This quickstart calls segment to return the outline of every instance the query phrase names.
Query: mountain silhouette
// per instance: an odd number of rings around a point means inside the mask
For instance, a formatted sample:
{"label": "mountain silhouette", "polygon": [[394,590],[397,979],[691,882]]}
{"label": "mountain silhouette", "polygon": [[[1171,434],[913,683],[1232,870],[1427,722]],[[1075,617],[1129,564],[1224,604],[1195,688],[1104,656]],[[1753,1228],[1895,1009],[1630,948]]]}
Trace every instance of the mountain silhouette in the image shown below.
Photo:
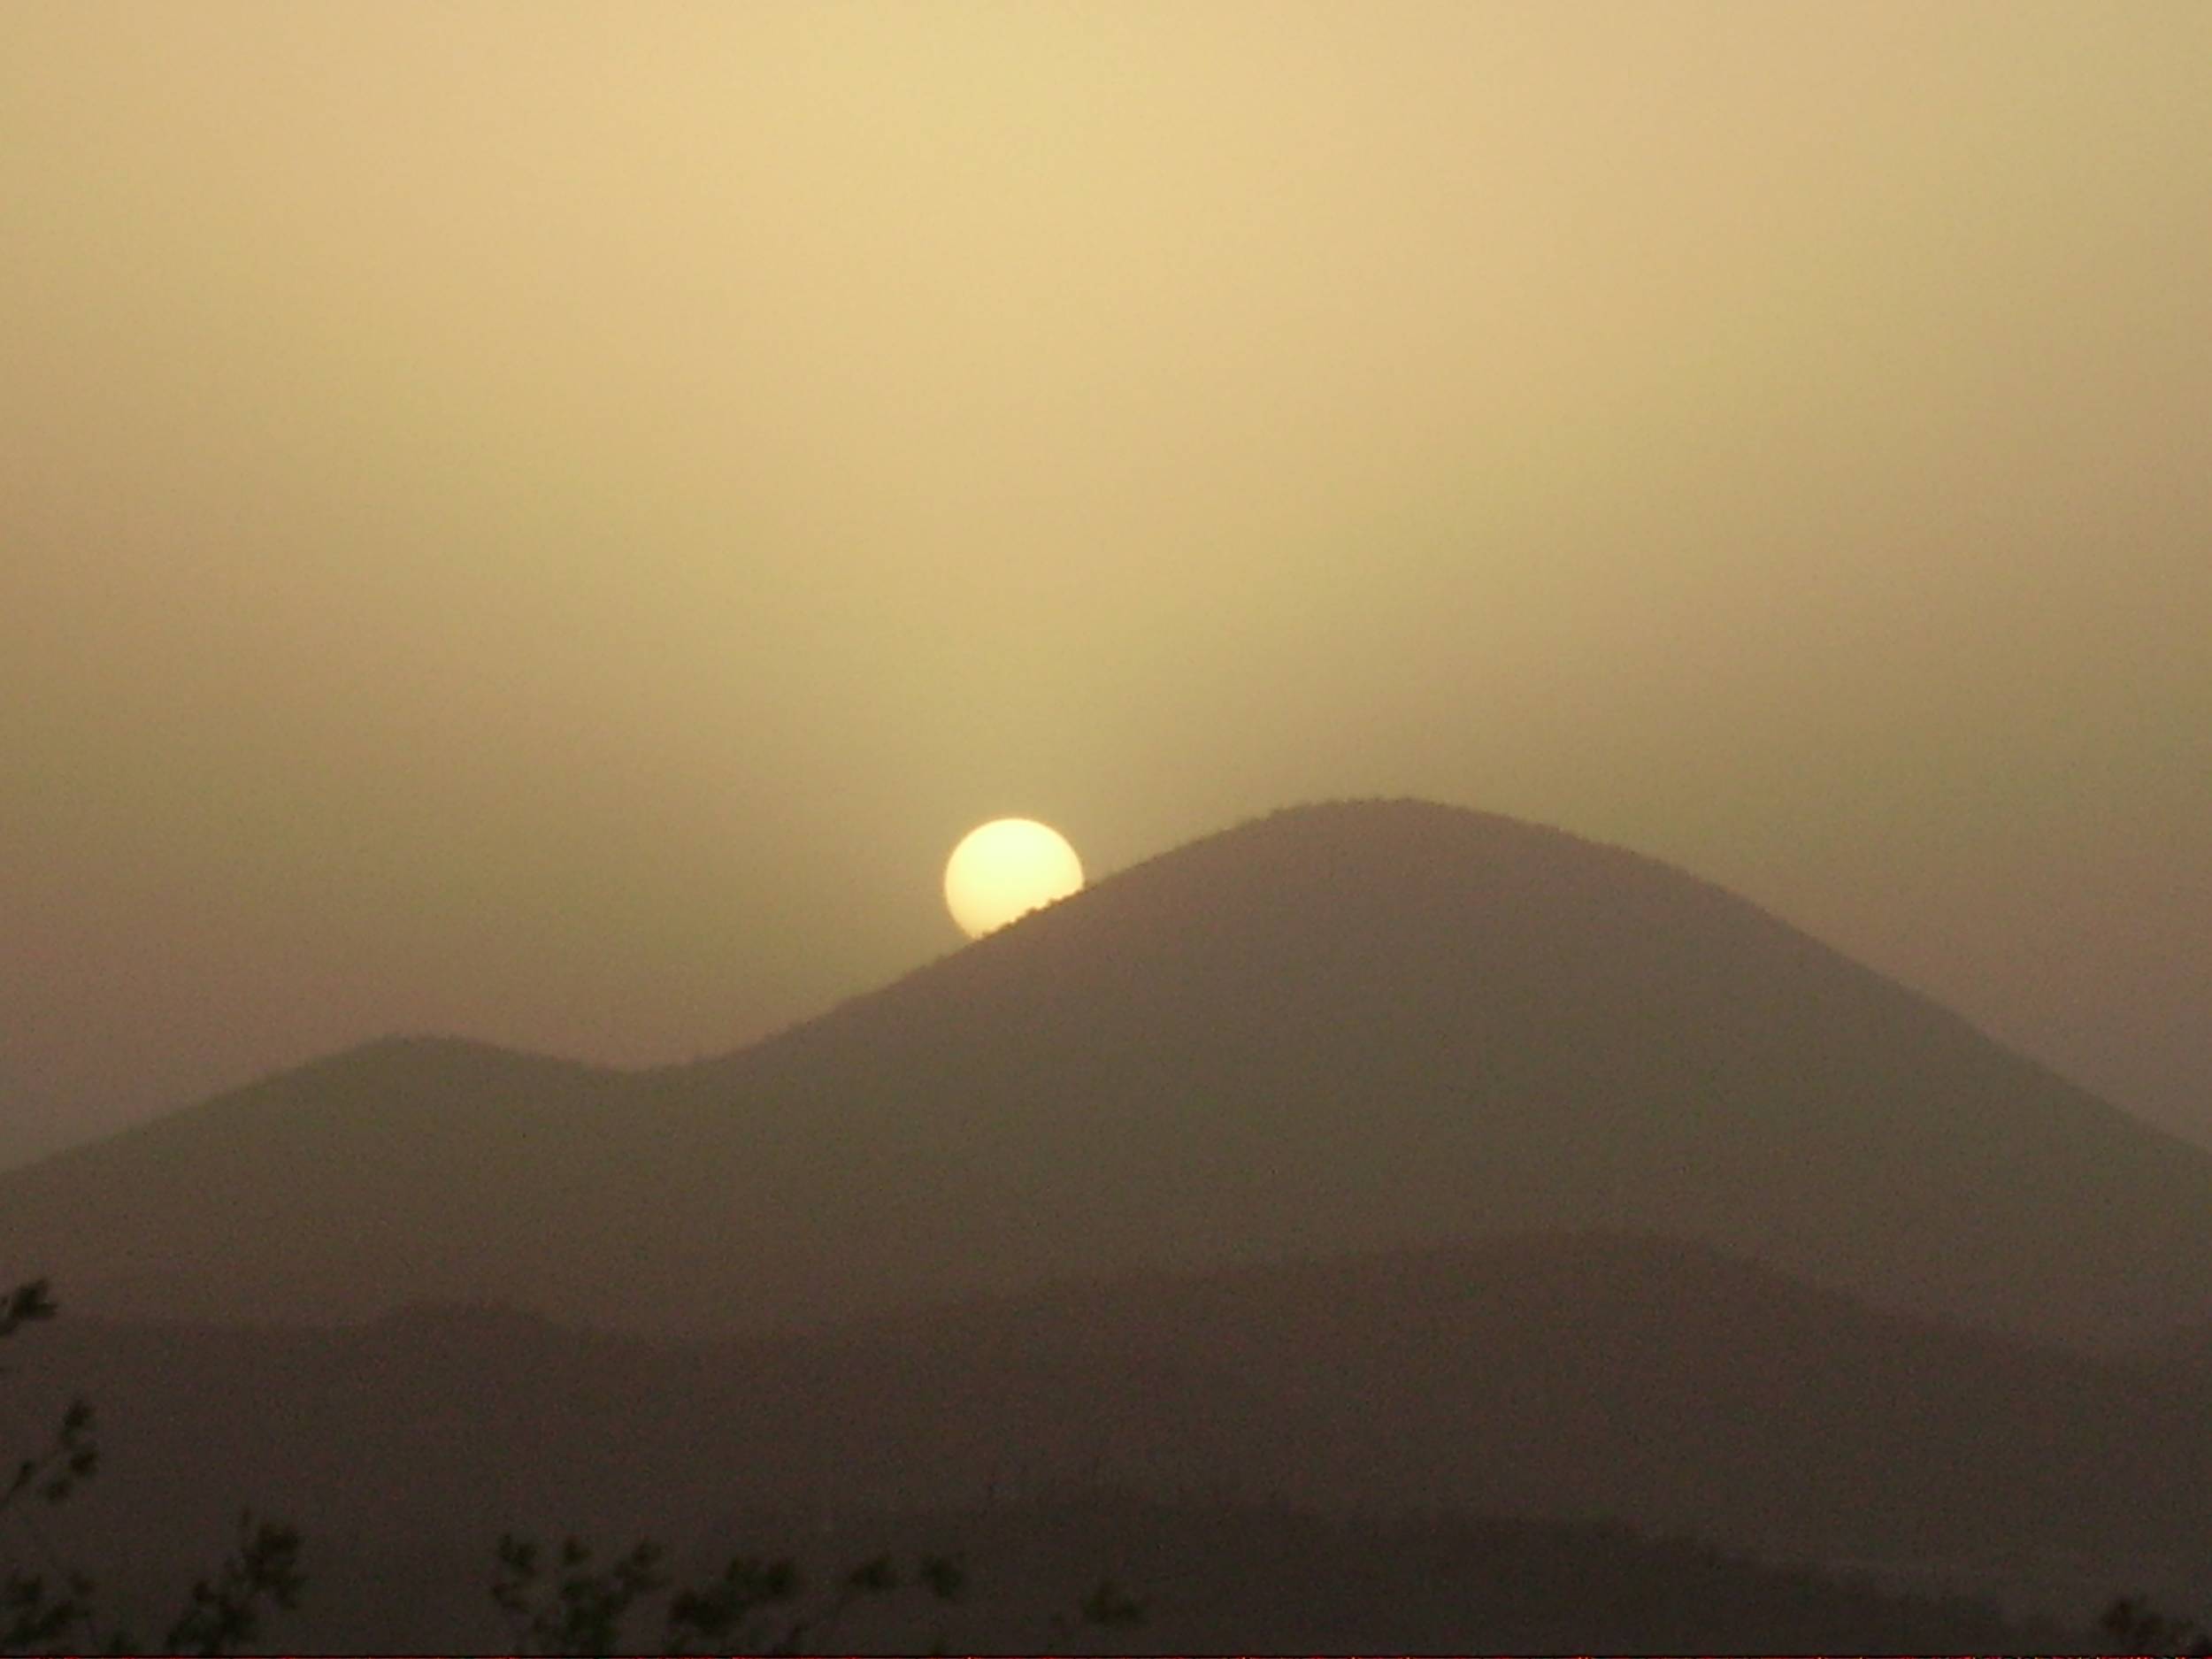
{"label": "mountain silhouette", "polygon": [[268,1320],[359,1318],[422,1299],[503,1302],[565,1319],[698,1333],[785,1328],[1085,1274],[1178,1271],[1428,1245],[1534,1229],[1620,1228],[1699,1241],[1893,1308],[2086,1344],[2142,1340],[2212,1312],[2212,1158],[2004,1049],[1953,1015],[1717,887],[1640,856],[1503,818],[1410,801],[1302,807],[1238,826],[1142,864],[814,1020],[717,1061],[614,1073],[449,1041],[388,1041],[274,1078],[0,1178],[0,1260],[52,1276],[75,1308],[111,1315]]}
{"label": "mountain silhouette", "polygon": [[[1067,1283],[812,1332],[688,1342],[580,1329],[494,1307],[422,1306],[339,1329],[118,1325],[65,1317],[11,1359],[17,1407],[50,1415],[77,1391],[101,1402],[104,1471],[53,1524],[88,1549],[146,1564],[150,1588],[171,1581],[247,1502],[296,1521],[317,1544],[316,1619],[359,1617],[316,1640],[480,1647],[488,1542],[506,1528],[615,1540],[650,1532],[683,1554],[771,1540],[795,1548],[874,1517],[948,1515],[938,1547],[980,1525],[999,1540],[970,1559],[1005,1572],[1008,1519],[1121,1496],[1149,1507],[1066,1565],[1071,1593],[1161,1530],[1249,1529],[1253,1506],[1337,1520],[1348,1540],[1409,1516],[1491,1517],[1692,1537],[1765,1562],[1864,1573],[2078,1621],[2115,1588],[2177,1579],[2212,1546],[2212,1520],[2195,1500],[2212,1476],[2212,1430],[2200,1408],[2149,1368],[1883,1311],[1699,1247],[1640,1236],[1589,1233],[1188,1274],[1145,1273]],[[1363,1548],[1350,1545],[1301,1593],[1331,1615],[1281,1631],[1285,1648],[1345,1648],[1409,1598],[1364,1594]],[[1677,1624],[1630,1623],[1614,1647],[1714,1638],[1774,1586],[1683,1593]],[[1582,1574],[1618,1544],[1560,1534],[1547,1645],[1590,1647]],[[1440,1581],[1425,1644],[1465,1651],[1496,1609]],[[1187,1593],[1194,1615],[1233,1602],[1240,1578],[1155,1561],[1153,1591]],[[1898,1645],[1891,1626],[1870,1598],[1823,1639],[1852,1651]],[[435,1616],[396,1631],[394,1607]]]}

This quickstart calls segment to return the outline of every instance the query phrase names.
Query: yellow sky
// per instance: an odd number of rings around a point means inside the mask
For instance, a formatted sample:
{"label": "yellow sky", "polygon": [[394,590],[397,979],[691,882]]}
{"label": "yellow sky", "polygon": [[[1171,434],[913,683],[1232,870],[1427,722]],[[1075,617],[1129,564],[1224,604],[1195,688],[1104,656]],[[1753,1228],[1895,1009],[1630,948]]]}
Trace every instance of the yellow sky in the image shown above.
{"label": "yellow sky", "polygon": [[936,870],[963,830],[1008,811],[1056,821],[1100,872],[1297,799],[1403,792],[1520,813],[1671,858],[1761,900],[2162,1121],[2212,1136],[2212,10],[2202,4],[126,4],[12,0],[0,35],[0,1160],[375,1032],[426,1027],[626,1060],[711,1050],[950,949]]}

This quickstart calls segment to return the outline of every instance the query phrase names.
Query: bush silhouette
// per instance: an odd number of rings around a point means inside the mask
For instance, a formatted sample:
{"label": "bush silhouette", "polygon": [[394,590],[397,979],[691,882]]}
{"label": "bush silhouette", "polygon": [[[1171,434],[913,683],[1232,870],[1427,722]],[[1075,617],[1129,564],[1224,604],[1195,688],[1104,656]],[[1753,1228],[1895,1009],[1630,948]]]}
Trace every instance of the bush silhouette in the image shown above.
{"label": "bush silhouette", "polygon": [[2183,1655],[2195,1656],[2212,1655],[2212,1630],[2185,1619],[2168,1616],[2133,1598],[2120,1598],[2108,1606],[2100,1624],[2103,1632],[2114,1638],[2116,1650],[2136,1653]]}
{"label": "bush silhouette", "polygon": [[[792,1558],[732,1556],[718,1575],[698,1587],[676,1591],[664,1603],[659,1642],[649,1649],[624,1640],[628,1622],[668,1586],[661,1547],[649,1539],[600,1565],[589,1543],[570,1536],[549,1561],[536,1541],[509,1533],[500,1540],[491,1594],[516,1632],[518,1652],[555,1654],[658,1653],[665,1655],[741,1652],[783,1655],[820,1650],[846,1613],[861,1600],[890,1596],[910,1586],[939,1605],[960,1601],[968,1583],[965,1569],[955,1557],[926,1554],[916,1562],[910,1580],[890,1555],[876,1555],[849,1569],[809,1608],[804,1572]],[[1079,1627],[1110,1628],[1137,1624],[1144,1617],[1143,1607],[1110,1579],[1098,1582],[1072,1615],[1055,1615],[1050,1624],[1055,1637],[1064,1638]],[[930,1651],[946,1651],[941,1631]]]}
{"label": "bush silhouette", "polygon": [[[678,1591],[666,1599],[657,1653],[672,1655],[743,1651],[788,1655],[827,1637],[846,1611],[859,1599],[887,1595],[902,1587],[902,1574],[890,1556],[877,1556],[846,1571],[826,1599],[806,1610],[804,1576],[794,1560],[738,1555],[730,1559],[718,1576],[700,1586]],[[564,1541],[549,1570],[536,1542],[511,1534],[500,1540],[491,1596],[513,1625],[521,1652],[593,1654],[640,1650],[622,1639],[632,1611],[668,1586],[660,1546],[648,1539],[603,1565],[594,1565],[594,1547],[572,1536]],[[965,1584],[964,1570],[949,1556],[923,1556],[914,1570],[914,1584],[939,1603],[957,1600]]]}

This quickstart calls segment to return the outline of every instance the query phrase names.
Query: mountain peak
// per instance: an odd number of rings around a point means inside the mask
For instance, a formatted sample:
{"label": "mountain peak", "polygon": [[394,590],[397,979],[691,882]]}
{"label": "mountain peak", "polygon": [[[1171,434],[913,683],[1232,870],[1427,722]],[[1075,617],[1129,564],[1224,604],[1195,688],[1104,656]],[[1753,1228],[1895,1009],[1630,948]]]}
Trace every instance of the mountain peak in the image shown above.
{"label": "mountain peak", "polygon": [[1962,1021],[1722,889],[1646,857],[1502,817],[1409,800],[1302,806],[1240,825],[1151,859],[826,1015],[716,1062],[640,1073],[611,1072],[447,1041],[380,1042],[177,1115],[148,1130],[0,1179],[0,1252],[51,1274],[96,1310],[345,1319],[419,1301],[493,1302],[599,1324],[733,1330],[820,1321],[1090,1273],[1194,1270],[1547,1231],[1625,1230],[1698,1241],[1894,1308],[2081,1340],[2131,1336],[2212,1311],[2212,1160],[1998,1047]]}

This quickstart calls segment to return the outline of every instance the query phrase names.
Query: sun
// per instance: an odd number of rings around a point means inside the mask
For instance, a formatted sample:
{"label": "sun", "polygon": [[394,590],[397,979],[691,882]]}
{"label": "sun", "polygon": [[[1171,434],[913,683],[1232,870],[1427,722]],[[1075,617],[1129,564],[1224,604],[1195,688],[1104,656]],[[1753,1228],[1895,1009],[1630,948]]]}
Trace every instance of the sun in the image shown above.
{"label": "sun", "polygon": [[1038,908],[1078,892],[1085,885],[1081,864],[1069,841],[1049,826],[1028,818],[1009,818],[989,821],[969,833],[953,850],[944,872],[944,897],[954,919],[972,938],[979,937]]}

